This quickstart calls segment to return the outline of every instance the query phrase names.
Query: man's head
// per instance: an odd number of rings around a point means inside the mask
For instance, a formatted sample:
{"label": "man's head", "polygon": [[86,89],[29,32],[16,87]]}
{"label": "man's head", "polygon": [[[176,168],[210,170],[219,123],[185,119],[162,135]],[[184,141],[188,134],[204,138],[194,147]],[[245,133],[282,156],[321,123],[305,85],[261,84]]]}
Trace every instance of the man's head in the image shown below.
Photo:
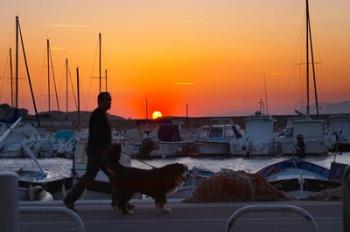
{"label": "man's head", "polygon": [[101,92],[98,96],[98,107],[104,111],[106,111],[110,109],[111,105],[111,100],[112,102],[111,96],[109,92]]}

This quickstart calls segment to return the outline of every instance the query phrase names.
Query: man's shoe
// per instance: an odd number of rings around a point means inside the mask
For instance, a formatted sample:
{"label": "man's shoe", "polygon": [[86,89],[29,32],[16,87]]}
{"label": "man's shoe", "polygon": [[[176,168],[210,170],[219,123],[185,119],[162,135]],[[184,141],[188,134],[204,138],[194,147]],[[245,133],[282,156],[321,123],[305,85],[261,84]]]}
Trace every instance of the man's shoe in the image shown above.
{"label": "man's shoe", "polygon": [[72,202],[67,201],[69,200],[64,199],[63,202],[66,207],[71,210],[75,212],[77,212],[74,206],[74,203]]}

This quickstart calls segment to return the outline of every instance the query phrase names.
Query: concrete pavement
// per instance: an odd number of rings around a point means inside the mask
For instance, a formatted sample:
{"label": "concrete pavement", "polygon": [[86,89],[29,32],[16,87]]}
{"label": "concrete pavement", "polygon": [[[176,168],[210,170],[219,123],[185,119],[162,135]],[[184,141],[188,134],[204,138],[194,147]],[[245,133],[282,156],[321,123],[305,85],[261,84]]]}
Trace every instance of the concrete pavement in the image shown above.
{"label": "concrete pavement", "polygon": [[[196,204],[184,203],[177,199],[171,201],[166,205],[174,210],[172,213],[160,213],[156,210],[152,201],[148,200],[132,200],[135,205],[135,215],[123,215],[119,212],[113,212],[110,206],[110,200],[78,201],[76,205],[79,214],[83,221],[86,231],[91,232],[125,231],[130,232],[138,231],[147,232],[161,232],[165,231],[174,232],[182,231],[195,232],[199,231],[208,232],[224,231],[225,227],[227,221],[234,211],[243,206],[255,204],[285,204],[298,206],[306,210],[313,215],[319,225],[320,231],[324,232],[333,231],[331,232],[342,231],[342,202],[297,201],[271,202],[218,203],[206,203]],[[306,231],[313,231],[311,225],[299,215],[285,212],[254,212],[244,215],[235,225],[233,231],[283,231],[287,232]],[[20,221],[21,231],[28,232],[53,231],[74,231],[72,227],[72,221],[67,217],[63,215],[51,215],[43,213],[37,214],[20,214]],[[20,202],[20,206],[62,206],[62,202],[58,201],[50,202]]]}

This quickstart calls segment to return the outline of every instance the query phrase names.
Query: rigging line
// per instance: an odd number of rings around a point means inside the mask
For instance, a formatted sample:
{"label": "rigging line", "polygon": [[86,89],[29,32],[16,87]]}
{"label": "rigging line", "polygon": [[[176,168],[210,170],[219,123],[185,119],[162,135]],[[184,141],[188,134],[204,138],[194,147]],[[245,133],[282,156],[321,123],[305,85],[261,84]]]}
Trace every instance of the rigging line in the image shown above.
{"label": "rigging line", "polygon": [[299,107],[300,100],[298,96],[298,90],[299,92],[298,84],[300,80],[298,80],[300,77],[300,72],[301,70],[299,66],[295,65],[299,62],[300,62],[304,45],[303,41],[305,29],[304,28],[305,23],[304,22],[304,16],[303,18],[304,12],[302,12],[299,17],[300,19],[298,33],[296,38],[296,42],[294,50],[293,58],[294,62],[291,65],[290,71],[291,69],[290,75],[287,82],[287,91],[284,92],[285,99],[291,99],[290,105],[297,109],[297,107]]}
{"label": "rigging line", "polygon": [[58,111],[60,111],[60,108],[58,95],[55,77],[54,70],[53,60],[52,56],[51,47],[49,47],[49,53],[50,57],[51,69],[52,75],[54,86],[56,98],[56,100]]}
{"label": "rigging line", "polygon": [[8,70],[9,64],[9,58],[10,60],[9,56],[6,56],[6,60],[4,66],[2,76],[1,74],[0,79],[6,79],[5,76],[7,72],[8,71],[10,70]]}
{"label": "rigging line", "polygon": [[74,102],[75,102],[76,109],[78,109],[77,98],[76,92],[75,92],[73,80],[71,74],[71,72],[69,66],[69,62],[68,65],[68,72],[71,84],[72,91],[73,95]]}
{"label": "rigging line", "polygon": [[[39,76],[43,77],[45,76],[45,75],[44,71],[45,72],[47,67],[44,64],[46,60],[46,46],[45,44],[43,51],[44,51],[42,56],[42,60],[41,65],[42,63],[41,70],[41,75]],[[42,94],[41,90],[39,94],[40,97],[39,98],[40,102],[42,102],[42,98],[43,98],[48,94],[44,92]],[[38,88],[43,90],[46,88],[42,88],[42,84],[44,84],[44,81],[39,81],[38,87],[40,87]],[[41,104],[43,108],[44,105],[45,104]]]}
{"label": "rigging line", "polygon": [[97,43],[94,56],[92,67],[92,70],[90,76],[89,86],[87,96],[86,107],[88,110],[89,106],[90,96],[91,90],[92,80],[91,80],[95,69],[96,59],[98,51],[99,44],[99,40],[97,40]]}
{"label": "rigging line", "polygon": [[[304,94],[304,85],[306,85],[306,81],[303,76],[303,72],[301,67],[299,67],[299,80],[300,88],[299,86],[300,96],[300,100],[299,104],[300,108],[304,107],[304,101],[305,103]],[[305,84],[304,82],[305,80]]]}
{"label": "rigging line", "polygon": [[0,79],[2,79],[3,84],[1,85],[0,90],[1,90],[0,93],[0,100],[3,96],[4,91],[3,90],[6,84],[6,83],[5,79],[6,81],[5,74],[9,71],[11,71],[6,69],[8,68],[9,70],[9,56],[7,56],[7,58],[5,62],[5,66],[4,66],[5,68],[3,69],[3,73],[0,77]]}
{"label": "rigging line", "polygon": [[[58,79],[59,81],[57,83],[58,89],[62,89],[62,87],[63,85],[65,90],[66,84],[65,86],[66,75],[65,77],[66,71],[65,73],[66,68],[65,65],[63,65],[61,70],[60,71],[61,74],[57,76],[62,77]],[[58,91],[61,95],[62,93],[61,97],[62,95],[66,96],[65,93],[67,92],[64,90],[59,90],[61,91]],[[65,106],[64,108],[66,109]],[[62,98],[61,99],[62,101]]]}
{"label": "rigging line", "polygon": [[[59,78],[59,80],[57,84],[58,88],[64,86],[65,89],[65,65],[63,65],[61,71],[60,70],[60,75],[57,76],[61,77],[63,78]],[[62,94],[65,93],[65,90],[61,90],[58,92]]]}
{"label": "rigging line", "polygon": [[89,80],[90,78],[89,82],[88,91],[87,98],[84,99],[88,99],[86,101],[86,109],[89,109],[90,104],[89,106],[90,94],[92,86],[92,80],[90,77]]}

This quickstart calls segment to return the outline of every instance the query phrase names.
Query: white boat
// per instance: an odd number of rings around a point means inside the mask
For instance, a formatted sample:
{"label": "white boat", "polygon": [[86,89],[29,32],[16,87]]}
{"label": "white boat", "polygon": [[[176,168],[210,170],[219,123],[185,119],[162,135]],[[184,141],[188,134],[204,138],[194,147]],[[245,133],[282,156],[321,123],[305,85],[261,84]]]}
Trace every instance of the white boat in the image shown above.
{"label": "white boat", "polygon": [[[181,124],[177,123],[176,124],[172,123],[167,123],[161,124],[152,130],[148,130],[143,133],[134,133],[138,139],[135,141],[140,141],[139,143],[131,142],[126,142],[128,150],[132,151],[133,157],[134,157],[135,152],[139,153],[135,157],[144,159],[151,158],[165,158],[190,155],[189,154],[191,151],[187,149],[193,144],[195,138],[190,131],[188,131],[182,128]],[[131,137],[124,134],[126,141],[129,141],[128,137]]]}
{"label": "white boat", "polygon": [[185,131],[181,129],[181,124],[166,124],[164,125],[160,125],[158,129],[158,138],[159,150],[160,156],[164,158],[166,157],[170,157],[186,155],[183,151],[184,147],[188,144],[191,144],[195,141],[185,134]]}
{"label": "white boat", "polygon": [[194,144],[197,152],[199,156],[232,156],[232,148],[234,145],[238,146],[239,143],[243,144],[242,134],[239,130],[239,126],[232,124],[222,124],[220,125],[204,126],[199,133],[200,137],[198,139]]}
{"label": "white boat", "polygon": [[316,120],[305,118],[303,119],[295,119],[290,121],[291,126],[287,126],[285,131],[279,138],[279,146],[281,150],[282,154],[289,155],[297,154],[300,155],[323,155],[328,154],[328,151],[331,145],[330,144],[325,127],[324,120]]}
{"label": "white boat", "polygon": [[274,133],[274,120],[270,116],[266,116],[260,115],[262,116],[252,116],[245,119],[244,142],[244,147],[237,145],[233,144],[232,150],[234,155],[256,156],[259,155],[274,155],[278,154],[277,149],[276,137]]}
{"label": "white boat", "polygon": [[330,115],[329,131],[329,135],[334,145],[332,150],[339,151],[349,151],[350,149],[350,116],[344,115],[332,115],[331,117]]}

